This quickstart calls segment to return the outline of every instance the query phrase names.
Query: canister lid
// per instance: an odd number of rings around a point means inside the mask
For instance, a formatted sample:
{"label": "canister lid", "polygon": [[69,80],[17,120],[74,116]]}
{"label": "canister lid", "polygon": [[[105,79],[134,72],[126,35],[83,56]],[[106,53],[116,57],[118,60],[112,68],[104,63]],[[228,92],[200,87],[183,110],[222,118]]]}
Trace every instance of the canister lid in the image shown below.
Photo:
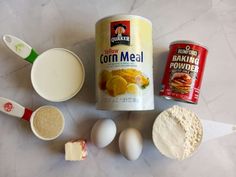
{"label": "canister lid", "polygon": [[113,15],[107,16],[103,18],[102,18],[96,22],[96,25],[100,22],[104,20],[106,20],[110,18],[138,18],[142,19],[146,21],[152,25],[152,22],[148,19],[142,16],[137,15],[123,14],[115,14],[117,15]]}
{"label": "canister lid", "polygon": [[177,40],[172,42],[171,41],[170,46],[176,44],[182,44],[180,43],[185,44],[190,44],[197,45],[204,48],[208,51],[208,47],[206,47],[206,46],[201,44],[201,43],[189,40]]}

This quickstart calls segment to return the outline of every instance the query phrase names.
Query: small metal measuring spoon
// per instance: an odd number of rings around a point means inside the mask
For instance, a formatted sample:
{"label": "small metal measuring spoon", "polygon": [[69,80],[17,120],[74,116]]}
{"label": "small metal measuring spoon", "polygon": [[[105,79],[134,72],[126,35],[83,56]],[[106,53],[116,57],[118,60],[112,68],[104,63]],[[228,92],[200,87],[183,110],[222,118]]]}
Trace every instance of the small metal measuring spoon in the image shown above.
{"label": "small metal measuring spoon", "polygon": [[[61,135],[64,129],[64,117],[61,111],[57,108],[53,106],[43,106],[38,108],[37,110],[33,111],[27,108],[26,108],[15,102],[6,98],[0,97],[0,111],[7,114],[30,122],[31,128],[31,129],[35,135],[36,136],[40,139],[43,140],[53,140],[57,138],[57,137]],[[37,130],[37,128],[35,125],[34,120],[37,114],[42,114],[42,110],[45,109],[52,111],[53,110],[58,116],[61,122],[61,126],[59,130],[55,136],[51,137],[45,137],[41,135],[40,134]],[[49,125],[51,126],[55,126],[55,124],[53,125]]]}

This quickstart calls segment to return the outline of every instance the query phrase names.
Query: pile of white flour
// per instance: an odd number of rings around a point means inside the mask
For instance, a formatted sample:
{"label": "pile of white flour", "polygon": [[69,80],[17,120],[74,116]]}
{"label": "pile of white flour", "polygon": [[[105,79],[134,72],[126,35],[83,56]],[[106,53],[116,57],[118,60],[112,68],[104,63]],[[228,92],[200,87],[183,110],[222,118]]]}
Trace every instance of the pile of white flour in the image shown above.
{"label": "pile of white flour", "polygon": [[163,155],[173,159],[177,159],[182,160],[191,156],[196,149],[197,149],[201,142],[203,134],[203,129],[201,123],[196,114],[191,111],[181,107],[177,106],[173,106],[173,107],[166,110],[161,113],[157,118],[154,123],[153,128],[153,140],[155,145]]}

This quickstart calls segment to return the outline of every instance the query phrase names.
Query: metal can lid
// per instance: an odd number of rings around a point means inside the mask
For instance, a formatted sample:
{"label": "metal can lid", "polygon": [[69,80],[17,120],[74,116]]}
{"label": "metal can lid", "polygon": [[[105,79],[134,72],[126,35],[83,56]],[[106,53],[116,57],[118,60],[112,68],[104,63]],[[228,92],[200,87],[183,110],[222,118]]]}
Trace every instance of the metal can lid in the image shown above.
{"label": "metal can lid", "polygon": [[171,100],[181,102],[193,104],[197,104],[199,102],[195,102],[188,100],[181,99],[179,98],[174,98],[176,97],[162,95],[162,97],[166,98],[164,99]]}
{"label": "metal can lid", "polygon": [[190,44],[197,45],[204,48],[208,51],[208,47],[206,47],[206,46],[201,44],[201,43],[189,40],[177,40],[172,42],[171,41],[170,46],[172,45],[181,43],[186,44]]}

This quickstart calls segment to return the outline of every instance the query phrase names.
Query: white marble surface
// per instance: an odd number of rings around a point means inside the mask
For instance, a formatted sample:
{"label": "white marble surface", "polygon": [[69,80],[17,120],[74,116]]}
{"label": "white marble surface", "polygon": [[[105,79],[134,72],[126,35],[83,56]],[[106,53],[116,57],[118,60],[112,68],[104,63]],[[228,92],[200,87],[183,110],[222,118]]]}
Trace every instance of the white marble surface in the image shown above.
{"label": "white marble surface", "polygon": [[[201,118],[229,123],[236,124],[236,79],[235,75],[236,59],[236,0],[230,0],[151,0],[124,0],[114,1],[104,0],[100,1],[92,0],[85,1],[73,0],[43,0],[39,1],[21,0],[0,0],[0,36],[6,33],[15,35],[31,44],[39,53],[54,47],[62,47],[70,49],[80,56],[85,66],[87,76],[84,87],[76,97],[64,103],[56,104],[48,102],[38,96],[33,89],[30,80],[31,65],[16,56],[6,48],[4,44],[0,41],[0,96],[13,99],[28,107],[35,109],[41,105],[50,104],[58,106],[66,116],[66,124],[64,134],[56,140],[51,142],[44,142],[34,137],[30,129],[29,124],[0,113],[0,177],[55,177],[59,176],[84,177],[110,176],[115,177],[154,177],[207,177],[211,176],[218,177],[236,177],[236,134],[230,135],[203,143],[198,152],[191,158],[184,161],[175,161],[162,157],[151,141],[151,129],[153,121],[160,111],[175,104],[190,108],[196,112]],[[99,18],[116,13],[130,13],[145,16],[153,22],[155,97],[155,110],[147,112],[117,112],[99,111],[95,109],[94,72],[94,24]],[[157,95],[163,73],[169,43],[178,39],[187,39],[194,40],[204,43],[209,49],[209,53],[201,93],[199,105],[192,105],[165,100]],[[82,162],[64,162],[64,143],[71,139],[81,137],[89,138],[90,129],[95,121],[104,117],[113,118],[117,124],[119,132],[126,127],[135,127],[140,129],[145,139],[143,153],[137,161],[131,162],[123,158],[119,153],[117,139],[105,149],[98,149],[89,143],[89,154],[88,159]]]}

